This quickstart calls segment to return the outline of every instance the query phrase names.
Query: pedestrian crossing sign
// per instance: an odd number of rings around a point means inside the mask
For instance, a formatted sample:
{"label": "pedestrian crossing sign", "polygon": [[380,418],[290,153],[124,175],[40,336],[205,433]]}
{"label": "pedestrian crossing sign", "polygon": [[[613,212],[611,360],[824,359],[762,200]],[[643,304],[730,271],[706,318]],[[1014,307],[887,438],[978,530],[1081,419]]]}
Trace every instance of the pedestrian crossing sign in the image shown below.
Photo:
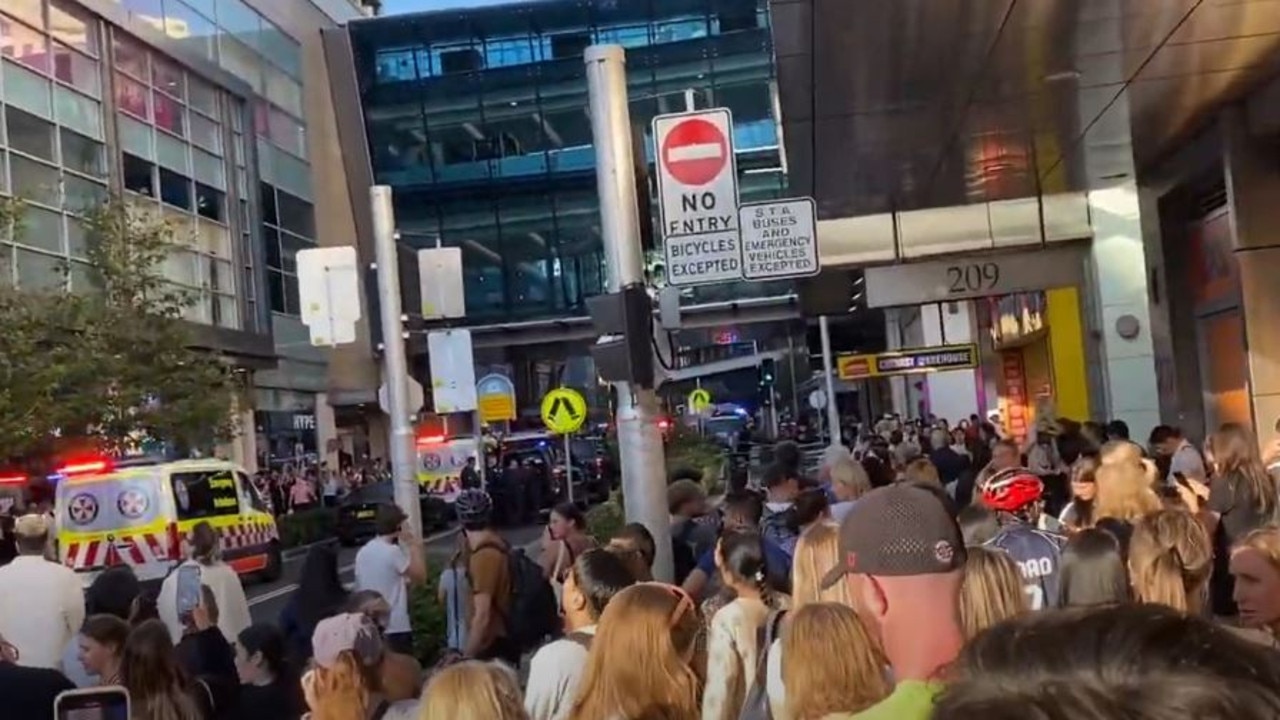
{"label": "pedestrian crossing sign", "polygon": [[568,434],[578,431],[585,422],[587,413],[586,402],[582,394],[570,388],[559,388],[546,393],[541,404],[541,417],[549,431],[559,434]]}
{"label": "pedestrian crossing sign", "polygon": [[699,388],[690,393],[688,400],[688,407],[693,414],[702,414],[712,410],[712,399],[711,395],[707,390]]}

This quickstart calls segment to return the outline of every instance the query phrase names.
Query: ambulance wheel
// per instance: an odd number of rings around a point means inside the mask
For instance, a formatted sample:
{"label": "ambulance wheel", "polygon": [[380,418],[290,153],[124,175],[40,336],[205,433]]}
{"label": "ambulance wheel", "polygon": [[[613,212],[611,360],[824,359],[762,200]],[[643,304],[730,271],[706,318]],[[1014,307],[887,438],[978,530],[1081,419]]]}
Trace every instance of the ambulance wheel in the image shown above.
{"label": "ambulance wheel", "polygon": [[283,575],[283,564],[282,552],[278,543],[272,542],[267,550],[267,562],[260,574],[261,579],[265,582],[270,583],[278,581]]}

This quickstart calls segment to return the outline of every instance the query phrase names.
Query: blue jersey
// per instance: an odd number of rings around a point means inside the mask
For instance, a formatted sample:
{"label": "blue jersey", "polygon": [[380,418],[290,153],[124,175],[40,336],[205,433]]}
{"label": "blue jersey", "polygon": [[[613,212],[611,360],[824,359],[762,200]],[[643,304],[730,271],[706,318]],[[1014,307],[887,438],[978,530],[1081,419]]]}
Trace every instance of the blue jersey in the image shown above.
{"label": "blue jersey", "polygon": [[985,547],[1002,550],[1009,554],[1015,562],[1020,572],[1031,609],[1036,610],[1058,607],[1059,602],[1059,589],[1062,551],[1067,539],[1057,534],[1040,530],[1032,526],[1020,523],[1012,523],[1004,526],[986,543]]}

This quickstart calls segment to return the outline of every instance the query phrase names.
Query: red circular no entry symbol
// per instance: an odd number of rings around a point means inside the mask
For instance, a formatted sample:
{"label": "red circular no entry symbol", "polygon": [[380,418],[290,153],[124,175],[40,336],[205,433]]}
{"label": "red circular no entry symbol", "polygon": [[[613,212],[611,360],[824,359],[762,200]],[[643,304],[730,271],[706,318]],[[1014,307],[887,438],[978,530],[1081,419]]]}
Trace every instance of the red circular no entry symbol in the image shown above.
{"label": "red circular no entry symbol", "polygon": [[716,125],[703,119],[693,118],[676,125],[667,135],[663,142],[661,159],[669,175],[682,184],[690,186],[703,186],[715,180],[725,168],[729,159],[728,141]]}

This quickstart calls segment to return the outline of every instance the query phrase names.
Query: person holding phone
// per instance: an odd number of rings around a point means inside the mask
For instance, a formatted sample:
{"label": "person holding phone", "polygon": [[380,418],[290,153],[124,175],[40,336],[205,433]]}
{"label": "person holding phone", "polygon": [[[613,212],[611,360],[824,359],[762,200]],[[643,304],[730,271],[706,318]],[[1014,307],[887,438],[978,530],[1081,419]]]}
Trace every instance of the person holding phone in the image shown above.
{"label": "person holding phone", "polygon": [[0,635],[0,696],[2,700],[4,717],[23,718],[46,718],[53,717],[55,701],[59,694],[74,689],[74,684],[57,670],[19,665],[21,654],[18,648]]}
{"label": "person holding phone", "polygon": [[413,642],[408,610],[408,585],[419,585],[427,581],[427,570],[423,543],[405,525],[408,516],[397,505],[387,504],[378,508],[375,520],[377,535],[359,550],[354,561],[357,590],[376,590],[392,608],[385,632],[388,645],[398,653],[413,654]]}

